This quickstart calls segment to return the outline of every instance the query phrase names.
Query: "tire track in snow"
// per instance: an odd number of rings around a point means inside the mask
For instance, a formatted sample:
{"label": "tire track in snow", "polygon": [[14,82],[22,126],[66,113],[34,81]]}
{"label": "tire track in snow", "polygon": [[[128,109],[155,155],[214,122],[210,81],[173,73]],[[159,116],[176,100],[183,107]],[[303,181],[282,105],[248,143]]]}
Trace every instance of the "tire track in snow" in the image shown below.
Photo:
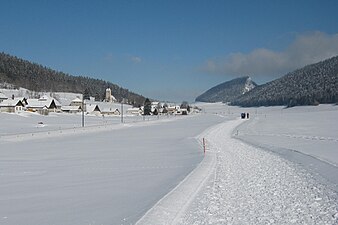
{"label": "tire track in snow", "polygon": [[236,139],[231,138],[232,130],[240,124],[241,120],[235,120],[218,125],[204,134],[207,138],[211,150],[207,154],[201,165],[195,170],[177,187],[154,206],[137,224],[180,224],[184,225],[193,224],[338,224],[337,195],[314,180],[307,172],[296,165],[273,154],[243,143]]}

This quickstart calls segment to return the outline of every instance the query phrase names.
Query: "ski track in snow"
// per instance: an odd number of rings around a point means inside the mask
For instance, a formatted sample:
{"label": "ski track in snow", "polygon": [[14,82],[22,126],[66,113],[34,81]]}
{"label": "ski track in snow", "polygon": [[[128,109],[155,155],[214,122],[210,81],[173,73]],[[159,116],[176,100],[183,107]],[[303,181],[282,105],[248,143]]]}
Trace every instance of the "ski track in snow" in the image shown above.
{"label": "ski track in snow", "polygon": [[162,199],[139,220],[137,224],[179,224],[183,225],[198,224],[338,224],[337,193],[316,182],[306,170],[274,154],[246,144],[237,139],[231,138],[232,131],[240,124],[242,120],[234,120],[216,126],[203,133],[199,138],[206,137],[208,150],[202,163],[179,185]]}

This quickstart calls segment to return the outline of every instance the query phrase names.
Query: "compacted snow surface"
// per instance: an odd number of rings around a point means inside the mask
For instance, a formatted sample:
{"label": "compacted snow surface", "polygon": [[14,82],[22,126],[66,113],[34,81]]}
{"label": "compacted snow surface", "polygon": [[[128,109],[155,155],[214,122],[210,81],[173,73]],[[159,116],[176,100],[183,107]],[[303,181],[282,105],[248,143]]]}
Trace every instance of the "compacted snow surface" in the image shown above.
{"label": "compacted snow surface", "polygon": [[[281,107],[255,108],[246,109],[217,104],[201,104],[202,115],[174,117],[152,118],[143,122],[143,117],[131,119],[124,124],[119,124],[119,118],[86,118],[91,127],[79,128],[79,115],[53,115],[49,116],[0,114],[1,123],[0,134],[0,224],[9,225],[34,225],[147,224],[338,224],[337,175],[338,149],[337,122],[333,119],[337,112],[337,107],[326,105],[312,108],[302,107],[287,110]],[[240,112],[250,112],[250,120],[242,120],[238,119]],[[206,139],[206,154],[202,149],[202,138]],[[296,158],[284,152],[298,152]],[[43,126],[37,127],[39,121],[43,121]],[[302,159],[312,157],[311,161]],[[314,167],[323,169],[310,170]]]}
{"label": "compacted snow surface", "polygon": [[295,165],[273,154],[251,146],[231,137],[232,130],[243,121],[238,120],[223,123],[205,134],[208,147],[207,155],[202,164],[203,169],[198,168],[171,193],[163,199],[140,220],[138,224],[250,224],[336,224],[338,219],[336,194],[322,185],[317,183],[308,173]]}

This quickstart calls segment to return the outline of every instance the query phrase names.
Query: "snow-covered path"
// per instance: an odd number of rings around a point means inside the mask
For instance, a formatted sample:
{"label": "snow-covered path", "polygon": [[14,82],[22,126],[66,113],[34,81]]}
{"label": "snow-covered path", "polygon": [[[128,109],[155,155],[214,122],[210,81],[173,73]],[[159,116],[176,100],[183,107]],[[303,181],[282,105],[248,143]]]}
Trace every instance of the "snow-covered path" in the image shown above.
{"label": "snow-covered path", "polygon": [[137,223],[139,224],[260,224],[338,224],[337,199],[336,194],[315,181],[307,172],[296,165],[274,154],[251,146],[231,137],[233,129],[240,124],[241,120],[233,120],[216,126],[203,134],[207,140],[208,151],[205,158],[199,167],[192,172],[179,186],[160,201]]}

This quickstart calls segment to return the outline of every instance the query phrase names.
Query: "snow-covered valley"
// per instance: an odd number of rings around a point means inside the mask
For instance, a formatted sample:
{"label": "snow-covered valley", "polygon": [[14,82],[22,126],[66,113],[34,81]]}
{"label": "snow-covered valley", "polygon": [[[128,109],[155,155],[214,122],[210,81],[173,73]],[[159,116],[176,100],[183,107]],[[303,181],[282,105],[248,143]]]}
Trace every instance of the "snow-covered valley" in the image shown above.
{"label": "snow-covered valley", "polygon": [[[252,108],[247,109],[227,106],[222,104],[202,104],[203,111],[201,115],[162,118],[146,121],[133,119],[121,125],[118,118],[103,123],[101,118],[92,117],[87,120],[91,126],[84,129],[73,124],[80,124],[80,117],[74,115],[60,116],[24,116],[0,114],[1,123],[0,136],[0,224],[12,225],[33,224],[220,224],[336,224],[338,220],[336,180],[338,155],[337,121],[333,119],[338,110],[336,106],[326,105],[311,108],[303,107],[284,109],[280,107]],[[322,164],[329,165],[333,171],[318,170],[311,170],[311,167]],[[278,151],[280,149],[291,152],[296,151],[300,153],[298,159]],[[250,120],[239,120],[240,112],[250,112]],[[201,144],[202,137],[207,139],[207,150],[204,156]],[[44,120],[45,127],[37,127],[37,122]],[[313,161],[301,160],[309,156],[313,157]],[[331,177],[324,176],[334,171]]]}

